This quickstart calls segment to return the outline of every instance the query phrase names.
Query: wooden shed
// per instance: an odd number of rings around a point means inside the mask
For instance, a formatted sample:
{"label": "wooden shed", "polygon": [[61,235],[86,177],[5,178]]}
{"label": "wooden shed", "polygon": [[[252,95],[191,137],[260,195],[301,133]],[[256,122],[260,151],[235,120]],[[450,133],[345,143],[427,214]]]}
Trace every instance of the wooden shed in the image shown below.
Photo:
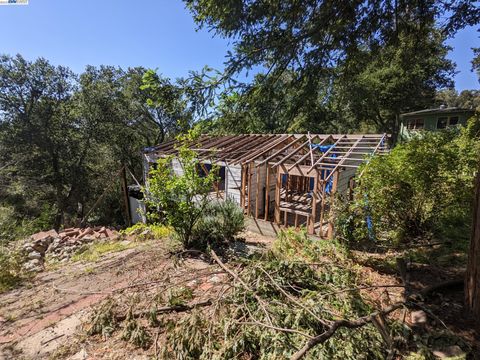
{"label": "wooden shed", "polygon": [[[246,215],[256,220],[274,223],[279,226],[306,226],[310,234],[330,239],[333,234],[333,202],[337,193],[345,193],[352,188],[352,181],[358,167],[374,154],[381,154],[388,150],[387,134],[346,135],[338,134],[249,134],[247,135],[214,136],[204,135],[188,146],[198,154],[204,172],[209,170],[209,164],[216,163],[220,168],[221,180],[212,191],[213,195],[221,199],[232,198],[240,205]],[[176,154],[177,141],[170,141],[144,151],[145,172],[148,173],[149,167],[159,158]],[[174,158],[172,168],[178,174],[182,173],[181,163]]]}

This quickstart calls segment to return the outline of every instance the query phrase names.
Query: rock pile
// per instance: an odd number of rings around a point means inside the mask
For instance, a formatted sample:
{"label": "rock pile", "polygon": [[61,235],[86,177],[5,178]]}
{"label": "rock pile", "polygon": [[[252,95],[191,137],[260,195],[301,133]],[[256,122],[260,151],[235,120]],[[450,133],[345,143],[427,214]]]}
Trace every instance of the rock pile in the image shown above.
{"label": "rock pile", "polygon": [[45,257],[48,255],[50,258],[65,262],[70,258],[80,246],[97,240],[116,240],[119,236],[117,231],[104,227],[89,227],[85,228],[68,228],[58,233],[54,230],[36,233],[29,238],[23,246],[27,261],[24,265],[25,270],[36,272],[44,270]]}

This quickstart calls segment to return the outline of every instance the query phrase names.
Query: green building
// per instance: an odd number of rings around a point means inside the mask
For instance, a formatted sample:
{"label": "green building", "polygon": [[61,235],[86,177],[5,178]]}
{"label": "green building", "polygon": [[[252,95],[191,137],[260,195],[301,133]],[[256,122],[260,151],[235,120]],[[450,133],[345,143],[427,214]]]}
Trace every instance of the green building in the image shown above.
{"label": "green building", "polygon": [[400,117],[401,121],[400,130],[400,136],[408,138],[413,134],[418,132],[427,130],[430,131],[440,130],[449,127],[466,124],[468,119],[474,115],[475,111],[472,109],[467,109],[441,106],[440,108],[423,110],[401,114]]}

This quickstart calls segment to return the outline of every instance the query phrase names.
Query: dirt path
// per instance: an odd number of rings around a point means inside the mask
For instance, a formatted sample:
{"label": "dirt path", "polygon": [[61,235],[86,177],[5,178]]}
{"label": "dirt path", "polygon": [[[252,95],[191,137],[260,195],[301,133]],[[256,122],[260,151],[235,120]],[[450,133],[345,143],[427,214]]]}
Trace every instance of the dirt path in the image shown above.
{"label": "dirt path", "polygon": [[96,263],[78,263],[68,264],[57,270],[45,272],[38,275],[31,284],[16,290],[0,295],[0,359],[23,358],[40,358],[49,352],[73,333],[88,312],[89,308],[114,292],[146,279],[151,280],[160,275],[166,264],[165,249],[159,241],[158,243],[143,244],[135,248],[116,253],[109,254]]}

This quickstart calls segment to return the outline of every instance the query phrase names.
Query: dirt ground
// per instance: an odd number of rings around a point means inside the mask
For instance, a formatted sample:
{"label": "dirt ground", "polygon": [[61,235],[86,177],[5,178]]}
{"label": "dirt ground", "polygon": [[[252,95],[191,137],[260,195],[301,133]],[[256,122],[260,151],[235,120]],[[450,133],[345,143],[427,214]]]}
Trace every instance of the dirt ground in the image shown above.
{"label": "dirt ground", "polygon": [[[0,360],[7,359],[143,359],[153,358],[157,350],[155,345],[145,351],[123,341],[118,334],[107,339],[99,335],[86,337],[84,323],[91,316],[93,308],[108,298],[122,299],[122,303],[129,304],[133,308],[143,302],[147,303],[166,295],[173,287],[185,286],[192,290],[196,302],[220,296],[230,286],[226,274],[217,266],[197,258],[180,259],[170,254],[166,245],[161,241],[142,242],[134,248],[115,253],[107,254],[95,263],[68,263],[59,268],[38,274],[31,282],[20,288],[0,295]],[[432,310],[450,331],[460,334],[478,352],[477,335],[473,330],[471,320],[464,316],[461,291],[434,298]],[[411,269],[411,281],[416,290],[440,281],[457,276],[454,270],[418,266]],[[373,266],[363,266],[362,271],[367,283],[379,285],[386,284],[401,284],[398,275]],[[362,290],[380,307],[402,296],[402,288],[386,287]],[[250,233],[246,233],[247,242],[236,244],[235,251],[246,251],[249,246],[268,247],[273,239]]]}
{"label": "dirt ground", "polygon": [[[181,260],[181,267],[178,259],[170,254],[166,245],[161,241],[150,241],[120,252],[107,254],[99,261],[84,263],[68,263],[57,269],[40,273],[29,283],[17,289],[0,295],[0,360],[13,359],[72,359],[125,358],[125,343],[119,349],[119,353],[112,352],[114,339],[110,339],[108,347],[104,348],[100,338],[100,345],[85,338],[82,324],[90,315],[94,306],[111,296],[122,296],[127,298],[138,291],[147,292],[166,291],[174,285],[186,284],[197,291],[196,298],[208,295],[212,288],[219,289],[223,272],[216,271],[213,265],[198,259]],[[265,247],[273,240],[256,234],[246,233],[245,237],[249,239],[246,243],[239,242],[235,251],[247,251],[247,246]],[[144,359],[145,353],[132,347],[129,354]]]}

